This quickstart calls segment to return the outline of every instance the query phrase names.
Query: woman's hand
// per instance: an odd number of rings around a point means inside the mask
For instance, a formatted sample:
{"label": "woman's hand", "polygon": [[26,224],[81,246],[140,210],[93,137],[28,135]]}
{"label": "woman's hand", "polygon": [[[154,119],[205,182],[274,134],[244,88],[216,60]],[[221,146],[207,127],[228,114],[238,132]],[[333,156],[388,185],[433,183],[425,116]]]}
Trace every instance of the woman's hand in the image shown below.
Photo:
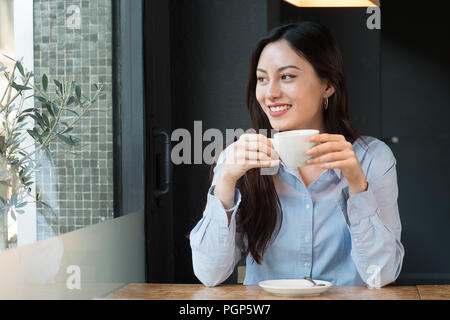
{"label": "woman's hand", "polygon": [[235,144],[232,150],[227,155],[222,168],[221,173],[223,173],[223,178],[235,182],[249,170],[255,168],[262,168],[271,167],[279,165],[280,160],[278,155],[273,148],[270,140],[262,134],[243,134]]}
{"label": "woman's hand", "polygon": [[347,141],[343,135],[335,134],[318,134],[310,137],[309,141],[320,143],[307,151],[307,155],[313,156],[315,158],[309,160],[307,164],[320,164],[320,167],[328,169],[332,169],[336,168],[341,170],[343,175],[347,180],[349,184],[349,191],[350,195],[365,191],[367,190],[368,186],[365,176],[358,159],[356,156],[351,143]]}
{"label": "woman's hand", "polygon": [[[263,135],[257,134],[243,134],[235,144],[228,154],[227,154],[216,183],[214,195],[220,199],[226,211],[233,207],[234,199],[234,191],[237,181],[249,170],[253,168],[261,168],[277,166],[280,162],[279,157],[273,148],[270,140]],[[228,225],[230,222],[231,213],[228,213]]]}

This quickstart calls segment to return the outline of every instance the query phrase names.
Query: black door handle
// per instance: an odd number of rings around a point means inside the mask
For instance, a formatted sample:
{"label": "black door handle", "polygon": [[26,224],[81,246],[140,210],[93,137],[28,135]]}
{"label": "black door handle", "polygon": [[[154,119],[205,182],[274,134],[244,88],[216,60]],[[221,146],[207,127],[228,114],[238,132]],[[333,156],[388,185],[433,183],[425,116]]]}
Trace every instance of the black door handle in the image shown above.
{"label": "black door handle", "polygon": [[399,143],[399,138],[396,136],[392,136],[394,137],[387,137],[379,139],[381,140],[387,144],[389,145],[391,144],[395,144]]}
{"label": "black door handle", "polygon": [[[169,192],[170,187],[171,183],[171,168],[170,149],[171,141],[168,133],[162,130],[158,129],[153,129],[153,138],[162,137],[164,138],[164,157],[163,162],[164,172],[163,189],[154,189],[154,197],[157,198]],[[157,169],[159,164],[156,164]]]}

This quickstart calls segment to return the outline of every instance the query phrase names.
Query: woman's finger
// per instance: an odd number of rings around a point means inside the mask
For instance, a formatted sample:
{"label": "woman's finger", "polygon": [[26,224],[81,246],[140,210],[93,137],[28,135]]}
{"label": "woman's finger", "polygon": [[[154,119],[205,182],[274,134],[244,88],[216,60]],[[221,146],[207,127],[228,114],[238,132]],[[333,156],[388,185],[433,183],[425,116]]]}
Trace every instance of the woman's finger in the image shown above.
{"label": "woman's finger", "polygon": [[310,149],[306,152],[307,155],[324,154],[331,152],[336,152],[341,151],[345,149],[349,149],[352,148],[352,144],[346,141],[340,141],[338,142],[326,142],[315,146]]}
{"label": "woman's finger", "polygon": [[260,161],[267,161],[276,160],[276,158],[272,158],[267,155],[266,153],[262,152],[255,151],[251,151],[239,149],[235,153],[228,157],[227,158],[227,163],[230,164],[246,165],[246,164],[249,160]]}
{"label": "woman's finger", "polygon": [[264,168],[277,166],[279,165],[281,160],[277,159],[279,160],[260,161],[256,160],[249,160],[245,163],[247,164],[249,168]]}
{"label": "woman's finger", "polygon": [[322,143],[332,141],[338,142],[339,141],[346,141],[344,136],[339,134],[333,134],[323,133],[325,134],[320,134],[312,135],[309,139],[309,141],[313,142]]}
{"label": "woman's finger", "polygon": [[252,134],[254,135],[248,135],[242,139],[240,146],[243,149],[253,151],[258,151],[266,153],[268,156],[273,158],[274,159],[278,159],[279,157],[278,155],[273,148],[271,141],[264,136],[262,135],[258,135]]}
{"label": "woman's finger", "polygon": [[328,169],[335,169],[335,168],[343,170],[344,169],[354,167],[354,165],[358,162],[356,158],[351,158],[343,160],[330,162],[322,163],[320,166],[320,167]]}
{"label": "woman's finger", "polygon": [[315,158],[313,158],[307,161],[308,164],[315,164],[334,161],[345,160],[349,158],[354,157],[354,153],[352,151],[348,150],[343,150],[345,151],[334,152],[328,153]]}
{"label": "woman's finger", "polygon": [[245,160],[251,160],[268,161],[275,160],[275,159],[268,156],[267,153],[258,151],[250,151],[246,150],[245,155]]}

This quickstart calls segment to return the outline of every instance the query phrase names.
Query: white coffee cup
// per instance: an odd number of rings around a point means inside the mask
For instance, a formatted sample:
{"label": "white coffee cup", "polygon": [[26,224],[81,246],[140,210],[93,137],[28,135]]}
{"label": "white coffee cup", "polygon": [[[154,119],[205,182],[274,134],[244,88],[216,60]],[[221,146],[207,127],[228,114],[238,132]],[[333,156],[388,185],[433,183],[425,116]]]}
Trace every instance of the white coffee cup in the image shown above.
{"label": "white coffee cup", "polygon": [[309,141],[309,137],[313,135],[319,134],[319,130],[307,129],[309,130],[296,130],[280,132],[275,134],[273,139],[271,139],[274,148],[280,157],[280,158],[285,165],[290,168],[302,167],[307,165],[306,161],[313,157],[306,154],[309,149],[318,144],[317,143]]}

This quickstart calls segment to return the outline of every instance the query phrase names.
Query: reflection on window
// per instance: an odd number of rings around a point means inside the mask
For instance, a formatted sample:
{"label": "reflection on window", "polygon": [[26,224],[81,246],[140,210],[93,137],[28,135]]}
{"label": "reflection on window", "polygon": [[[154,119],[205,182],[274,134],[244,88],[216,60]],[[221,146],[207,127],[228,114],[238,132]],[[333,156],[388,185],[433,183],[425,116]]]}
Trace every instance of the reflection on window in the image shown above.
{"label": "reflection on window", "polygon": [[[94,84],[101,83],[105,85],[104,95],[74,129],[73,134],[81,139],[80,147],[71,148],[60,142],[53,143],[50,148],[53,158],[53,163],[43,163],[42,169],[36,173],[36,191],[41,193],[43,200],[53,208],[38,205],[37,240],[43,239],[75,230],[113,217],[113,162],[112,111],[112,23],[111,0],[83,1],[70,2],[63,0],[34,0],[34,60],[35,82],[38,86],[43,74],[47,74],[49,79],[73,79],[87,95],[92,96],[96,91]],[[109,111],[94,111],[98,109]]]}
{"label": "reflection on window", "polygon": [[[81,1],[51,0],[33,0],[34,82],[37,86],[41,86],[41,79],[45,73],[49,79],[57,79],[61,81],[75,81],[87,97],[92,97],[96,91],[94,84],[104,84],[103,95],[74,128],[72,135],[80,139],[81,143],[76,147],[69,147],[63,143],[56,141],[49,146],[53,159],[47,157],[40,159],[40,168],[35,172],[36,192],[48,206],[37,204],[36,211],[36,241],[52,237],[113,218],[113,147],[112,124],[112,0]],[[14,0],[0,0],[0,52],[19,59],[18,53],[14,51]],[[7,231],[9,240],[8,247],[15,247],[21,235],[16,221],[9,219]],[[1,57],[0,62],[10,70],[13,66],[13,62]],[[5,79],[0,79],[0,93],[6,85]],[[55,83],[49,83],[49,92],[54,92]],[[37,99],[34,104],[35,108],[43,108]],[[0,220],[0,233],[3,226]],[[16,39],[21,39],[20,35],[16,35]]]}

